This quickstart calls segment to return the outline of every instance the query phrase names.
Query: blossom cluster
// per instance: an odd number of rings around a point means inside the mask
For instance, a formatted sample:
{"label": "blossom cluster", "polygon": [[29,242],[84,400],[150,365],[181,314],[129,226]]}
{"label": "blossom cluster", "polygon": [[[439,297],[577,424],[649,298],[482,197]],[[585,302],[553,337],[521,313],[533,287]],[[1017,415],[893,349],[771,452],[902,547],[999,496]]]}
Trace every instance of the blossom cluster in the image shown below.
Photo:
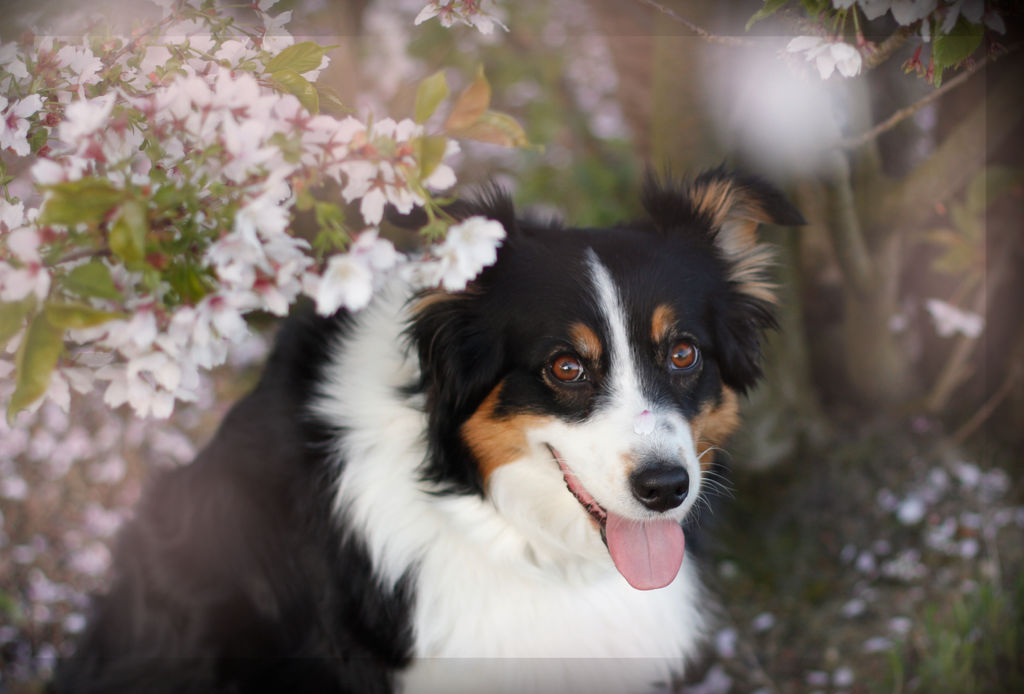
{"label": "blossom cluster", "polygon": [[853,17],[856,28],[856,45],[849,43],[840,30],[825,36],[804,35],[795,37],[787,44],[786,52],[800,54],[809,62],[813,62],[822,79],[827,79],[837,70],[843,77],[853,77],[861,72],[864,56],[874,50],[861,32],[858,18],[860,14],[868,21],[877,19],[889,14],[896,23],[905,27],[916,25],[920,39],[925,43],[950,36],[962,21],[967,28],[959,33],[972,37],[968,41],[959,40],[955,49],[941,51],[937,65],[934,53],[929,68],[925,70],[920,63],[920,48],[908,63],[908,67],[926,73],[929,79],[941,79],[942,70],[957,64],[968,58],[980,42],[982,32],[987,29],[1002,35],[1006,30],[1004,20],[994,9],[985,7],[984,0],[893,0],[832,0],[833,16],[838,26],[844,26],[847,16]]}
{"label": "blossom cluster", "polygon": [[[498,223],[474,218],[454,227],[447,240],[418,258],[403,257],[378,231],[387,204],[404,214],[425,206],[436,235],[444,211],[430,196],[456,184],[450,161],[460,148],[444,135],[427,135],[421,121],[340,117],[318,112],[317,75],[330,64],[326,49],[311,42],[297,43],[283,28],[291,13],[270,14],[271,0],[252,5],[261,25],[245,29],[206,0],[154,1],[166,11],[156,28],[131,38],[70,43],[49,37],[0,46],[0,147],[9,154],[30,159],[0,199],[0,374],[7,383],[0,391],[11,415],[38,407],[45,396],[67,409],[71,391],[87,392],[99,385],[109,406],[129,404],[139,416],[167,417],[177,401],[195,401],[201,371],[225,362],[230,347],[248,336],[245,315],[256,310],[283,316],[302,293],[311,297],[322,314],[366,306],[375,287],[404,264],[423,264],[413,275],[424,284],[461,287],[493,259],[503,231]],[[302,235],[295,230],[295,212],[315,212],[316,231]],[[331,190],[359,211],[360,220],[350,220]]]}
{"label": "blossom cluster", "polygon": [[443,27],[450,27],[457,23],[474,27],[484,34],[492,34],[495,24],[507,30],[505,26],[496,16],[488,0],[431,0],[417,16],[414,23],[418,25],[437,16]]}

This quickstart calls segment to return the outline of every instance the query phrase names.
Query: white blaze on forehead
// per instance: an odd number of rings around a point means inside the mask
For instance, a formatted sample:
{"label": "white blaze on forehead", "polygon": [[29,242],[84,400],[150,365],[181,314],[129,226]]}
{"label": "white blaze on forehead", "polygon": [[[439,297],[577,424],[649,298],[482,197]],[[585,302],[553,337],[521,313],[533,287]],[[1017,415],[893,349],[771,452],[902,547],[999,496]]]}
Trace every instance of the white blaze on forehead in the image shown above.
{"label": "white blaze on forehead", "polygon": [[614,401],[620,405],[634,408],[637,414],[647,408],[641,391],[633,353],[629,342],[626,316],[618,290],[608,270],[591,249],[588,253],[588,262],[591,278],[602,314],[607,326],[609,338],[610,366],[610,390]]}
{"label": "white blaze on forehead", "polygon": [[[638,366],[639,355],[646,353],[643,346],[630,343],[626,313],[620,292],[608,270],[591,249],[587,260],[590,277],[601,312],[607,326],[607,339],[610,364],[608,374],[608,400],[594,419],[598,429],[593,431],[591,440],[596,447],[592,456],[572,459],[569,464],[579,466],[577,473],[588,489],[608,510],[626,513],[636,508],[624,474],[628,474],[627,468],[609,476],[619,481],[610,488],[605,488],[603,480],[609,477],[608,467],[620,467],[623,454],[635,463],[644,457],[677,461],[685,467],[690,477],[690,493],[686,501],[674,514],[685,514],[700,491],[701,472],[688,422],[673,408],[654,405],[644,393]],[[616,452],[614,456],[605,456],[612,451]],[[596,444],[603,439],[607,444]]]}

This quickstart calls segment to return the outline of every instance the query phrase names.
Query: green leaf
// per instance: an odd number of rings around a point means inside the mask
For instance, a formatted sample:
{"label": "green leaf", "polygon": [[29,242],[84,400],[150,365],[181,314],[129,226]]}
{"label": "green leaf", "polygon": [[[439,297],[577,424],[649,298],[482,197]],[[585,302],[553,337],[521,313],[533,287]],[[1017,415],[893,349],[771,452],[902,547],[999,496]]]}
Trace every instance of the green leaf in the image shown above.
{"label": "green leaf", "polygon": [[419,176],[421,180],[429,177],[440,163],[444,156],[447,146],[447,138],[440,136],[425,136],[418,139],[417,143],[419,168]]}
{"label": "green leaf", "polygon": [[973,239],[979,236],[981,219],[979,215],[972,214],[966,205],[956,202],[950,202],[948,209],[949,217],[957,231],[967,239]]}
{"label": "green leaf", "polygon": [[162,275],[158,275],[158,281],[166,281],[184,302],[193,304],[197,303],[209,292],[209,287],[203,276],[193,265],[178,263],[167,269]]}
{"label": "green leaf", "polygon": [[112,252],[124,261],[130,269],[136,269],[144,263],[146,237],[149,230],[149,226],[146,205],[140,200],[128,200],[121,207],[120,211],[111,228],[109,235],[108,242]]}
{"label": "green leaf", "polygon": [[476,123],[489,107],[491,96],[491,88],[484,74],[483,66],[479,66],[474,81],[461,93],[456,102],[444,125],[447,130],[454,131],[462,130]]}
{"label": "green leaf", "polygon": [[966,204],[971,213],[977,215],[983,214],[989,206],[1024,180],[1024,169],[993,165],[984,168],[976,174],[969,184],[966,190]]}
{"label": "green leaf", "polygon": [[530,143],[523,129],[513,117],[505,113],[494,111],[486,111],[474,124],[456,133],[459,137],[494,144],[505,147],[519,147],[539,149],[539,147]]}
{"label": "green leaf", "polygon": [[344,213],[338,205],[334,203],[322,201],[315,201],[315,215],[318,226],[324,229],[339,230],[343,229],[345,217]]}
{"label": "green leaf", "polygon": [[115,285],[108,269],[104,263],[98,260],[94,260],[74,268],[62,279],[63,286],[69,290],[83,297],[93,297],[114,300],[120,299],[122,295]]}
{"label": "green leaf", "polygon": [[22,329],[26,318],[35,307],[36,299],[34,294],[30,294],[20,301],[7,303],[0,303],[0,349]]}
{"label": "green leaf", "polygon": [[440,103],[446,99],[449,94],[449,90],[443,69],[422,81],[417,89],[414,112],[414,118],[417,123],[424,123],[433,115]]}
{"label": "green leaf", "polygon": [[319,112],[319,95],[314,85],[299,74],[293,70],[283,69],[272,73],[271,78],[274,85],[279,91],[292,94],[297,97],[302,105],[313,115]]}
{"label": "green leaf", "polygon": [[39,225],[73,225],[81,223],[98,224],[125,198],[126,193],[105,180],[90,178],[84,178],[76,181],[60,183],[44,187],[50,194],[39,216]]}
{"label": "green leaf", "polygon": [[318,97],[319,105],[330,107],[334,112],[348,114],[356,113],[353,109],[346,105],[336,90],[330,87],[317,82],[315,86],[318,93]]}
{"label": "green leaf", "polygon": [[54,326],[64,329],[82,329],[96,326],[117,318],[123,318],[125,314],[100,310],[82,303],[47,303],[44,307],[43,312],[47,320]]}
{"label": "green leaf", "polygon": [[311,41],[304,41],[290,46],[269,60],[266,64],[266,73],[276,73],[283,70],[292,71],[296,73],[302,73],[319,68],[324,54],[334,46],[323,46]]}
{"label": "green leaf", "polygon": [[982,24],[973,24],[960,17],[950,34],[937,34],[933,40],[932,53],[937,81],[941,79],[939,76],[941,71],[957,65],[972,55],[982,42],[984,30]]}
{"label": "green leaf", "polygon": [[814,18],[831,6],[829,0],[801,0],[801,4],[809,17]]}
{"label": "green leaf", "polygon": [[7,409],[8,422],[12,423],[17,413],[26,408],[45,394],[48,389],[51,375],[57,364],[63,349],[63,329],[53,325],[41,311],[31,321],[17,352],[15,376],[16,385]]}
{"label": "green leaf", "polygon": [[32,153],[34,154],[38,153],[40,149],[47,144],[49,135],[47,129],[43,127],[38,127],[32,131],[28,139]]}
{"label": "green leaf", "polygon": [[748,21],[745,26],[745,30],[749,31],[751,27],[754,23],[770,16],[776,12],[790,0],[766,0],[763,7],[754,14]]}

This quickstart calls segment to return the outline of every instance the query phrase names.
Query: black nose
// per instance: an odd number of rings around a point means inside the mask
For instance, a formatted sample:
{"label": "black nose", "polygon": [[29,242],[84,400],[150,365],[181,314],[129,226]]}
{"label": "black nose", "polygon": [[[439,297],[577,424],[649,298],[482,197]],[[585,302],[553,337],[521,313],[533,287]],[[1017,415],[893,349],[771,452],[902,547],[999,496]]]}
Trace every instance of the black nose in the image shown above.
{"label": "black nose", "polygon": [[689,475],[681,465],[664,462],[657,462],[652,464],[646,464],[640,467],[631,474],[630,481],[633,494],[645,507],[658,512],[665,511],[679,506],[688,494],[689,482]]}

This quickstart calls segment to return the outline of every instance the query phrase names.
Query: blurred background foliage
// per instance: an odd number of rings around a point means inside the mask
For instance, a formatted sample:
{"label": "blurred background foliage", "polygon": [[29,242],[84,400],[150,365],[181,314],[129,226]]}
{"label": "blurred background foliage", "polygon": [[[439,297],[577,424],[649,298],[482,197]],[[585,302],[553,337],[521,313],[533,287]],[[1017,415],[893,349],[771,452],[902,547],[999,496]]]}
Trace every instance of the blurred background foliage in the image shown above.
{"label": "blurred background foliage", "polygon": [[[482,65],[493,90],[492,106],[517,118],[536,148],[511,150],[465,142],[457,169],[462,195],[488,180],[510,188],[520,209],[577,225],[605,225],[639,215],[638,183],[646,167],[688,175],[723,163],[756,173],[786,190],[809,221],[805,228],[763,230],[779,248],[780,330],[769,342],[765,384],[744,404],[744,431],[729,447],[736,500],[718,522],[725,543],[716,568],[727,588],[740,645],[730,651],[742,674],[731,673],[734,691],[1010,691],[1024,680],[1021,574],[1024,518],[1019,512],[988,542],[986,511],[1023,505],[1024,373],[1024,264],[1020,23],[1019,3],[996,3],[1007,33],[988,36],[971,58],[945,75],[946,86],[960,73],[972,73],[923,106],[936,87],[909,68],[922,41],[886,16],[860,24],[865,39],[892,52],[855,78],[822,80],[805,61],[784,51],[790,37],[816,30],[797,3],[743,30],[763,3],[614,0],[497,3],[508,31],[484,36],[467,27],[411,24],[424,0],[281,0],[277,10],[293,9],[292,34],[339,46],[320,80],[335,88],[349,109],[398,118],[411,115],[417,82],[443,68],[455,95]],[[25,29],[59,20],[65,6],[58,0],[16,0],[5,4],[4,41]],[[935,299],[984,319],[980,335],[941,332],[928,302]],[[941,553],[926,541],[947,518],[957,518],[954,540],[985,539],[979,554]],[[862,643],[879,628],[897,632],[855,684],[846,683],[845,663],[866,659]],[[926,566],[926,574],[903,578],[868,563],[903,557],[904,548]],[[215,414],[242,389],[236,372],[217,375]],[[993,497],[960,466],[966,459],[994,475],[1002,491]],[[199,443],[215,422],[186,411],[184,429]],[[0,614],[18,614],[19,587],[0,588]],[[904,502],[921,497],[928,508],[922,520]],[[767,611],[784,624],[774,627],[754,619]],[[850,604],[867,600],[870,623]],[[905,112],[906,116],[876,134],[872,129]],[[909,628],[891,626],[900,614],[914,622]],[[881,503],[881,491],[890,491],[903,501]],[[709,32],[699,37],[680,17]]]}

